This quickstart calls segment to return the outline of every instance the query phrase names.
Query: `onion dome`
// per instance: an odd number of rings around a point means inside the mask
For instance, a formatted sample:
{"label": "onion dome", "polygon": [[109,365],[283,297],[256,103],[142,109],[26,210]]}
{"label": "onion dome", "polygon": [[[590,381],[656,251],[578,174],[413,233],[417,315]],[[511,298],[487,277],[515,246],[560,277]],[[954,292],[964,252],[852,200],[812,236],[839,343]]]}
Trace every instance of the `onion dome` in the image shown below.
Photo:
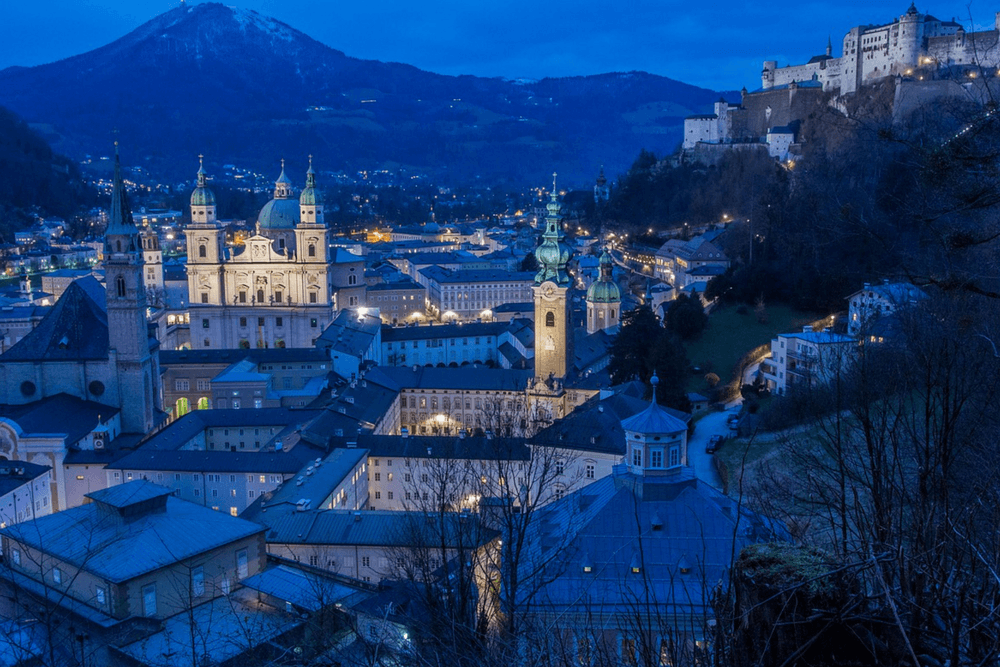
{"label": "onion dome", "polygon": [[191,196],[191,206],[216,206],[216,201],[213,192],[207,186],[207,174],[204,169],[203,164],[203,156],[199,154],[199,169],[197,173],[197,184]]}
{"label": "onion dome", "polygon": [[310,154],[309,159],[309,166],[306,177],[306,186],[300,195],[299,202],[301,206],[316,206],[321,204],[321,196],[316,188],[315,175],[312,164],[312,157]]}
{"label": "onion dome", "polygon": [[535,255],[539,268],[535,278],[535,283],[540,284],[546,281],[551,281],[561,285],[566,285],[570,284],[570,278],[566,270],[566,266],[570,258],[571,250],[564,242],[564,237],[561,226],[561,207],[558,200],[554,173],[553,189],[550,196],[550,201],[547,206],[546,230],[543,234],[543,241],[535,251]]}
{"label": "onion dome", "polygon": [[593,303],[617,303],[621,301],[621,294],[620,289],[613,279],[612,273],[613,267],[613,261],[606,251],[602,255],[599,261],[600,271],[600,278],[591,285],[587,292],[586,301]]}
{"label": "onion dome", "polygon": [[288,229],[296,227],[300,221],[300,203],[292,197],[292,184],[285,172],[284,163],[282,159],[282,169],[279,177],[275,184],[274,198],[267,203],[261,210],[258,216],[257,224],[259,229]]}

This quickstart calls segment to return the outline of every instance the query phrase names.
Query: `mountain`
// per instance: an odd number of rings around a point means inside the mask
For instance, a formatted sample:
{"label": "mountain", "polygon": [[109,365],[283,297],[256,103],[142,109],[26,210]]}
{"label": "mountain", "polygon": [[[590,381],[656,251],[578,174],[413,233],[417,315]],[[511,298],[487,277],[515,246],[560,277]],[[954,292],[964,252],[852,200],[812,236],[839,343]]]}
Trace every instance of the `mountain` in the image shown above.
{"label": "mountain", "polygon": [[47,142],[12,112],[0,106],[0,242],[12,242],[12,232],[22,228],[29,222],[31,211],[44,215],[68,218],[85,206],[93,205],[96,201],[96,193],[85,184],[75,163],[63,156],[55,154]]}
{"label": "mountain", "polygon": [[520,183],[546,183],[552,171],[589,182],[603,163],[611,174],[625,169],[643,147],[660,152],[670,151],[680,142],[684,116],[705,111],[720,94],[659,76],[637,72],[531,81],[438,75],[403,64],[356,59],[327,46],[278,21],[250,11],[209,3],[176,7],[104,47],[54,63],[29,68],[13,67],[0,71],[0,103],[45,128],[56,147],[71,155],[108,154],[112,129],[117,129],[127,154],[140,156],[147,169],[170,178],[191,178],[197,153],[205,153],[211,160],[276,172],[276,160],[285,155],[300,163],[311,152],[322,169],[358,169],[402,164],[459,180],[508,178]]}

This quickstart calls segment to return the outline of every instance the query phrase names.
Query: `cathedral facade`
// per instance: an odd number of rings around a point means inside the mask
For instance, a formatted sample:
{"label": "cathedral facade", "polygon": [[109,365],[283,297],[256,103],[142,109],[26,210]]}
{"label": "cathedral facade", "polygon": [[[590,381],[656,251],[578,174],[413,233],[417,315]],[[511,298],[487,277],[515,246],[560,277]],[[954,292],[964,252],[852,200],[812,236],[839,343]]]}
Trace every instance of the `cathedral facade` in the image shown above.
{"label": "cathedral facade", "polygon": [[307,173],[306,186],[297,200],[283,166],[272,199],[260,211],[254,232],[241,247],[226,247],[224,231],[217,221],[215,196],[207,186],[207,176],[202,166],[198,173],[198,183],[191,197],[192,222],[187,230],[189,310],[192,349],[209,349],[311,347],[332,319],[336,306],[330,268],[328,233],[311,163]]}

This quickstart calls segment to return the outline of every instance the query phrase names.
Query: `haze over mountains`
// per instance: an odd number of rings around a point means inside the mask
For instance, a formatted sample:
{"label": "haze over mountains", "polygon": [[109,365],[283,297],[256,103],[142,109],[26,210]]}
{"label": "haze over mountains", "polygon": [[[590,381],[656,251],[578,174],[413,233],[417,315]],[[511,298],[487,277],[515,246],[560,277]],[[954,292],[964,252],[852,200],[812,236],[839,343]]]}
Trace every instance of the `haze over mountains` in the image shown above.
{"label": "haze over mountains", "polygon": [[279,157],[290,157],[290,166],[304,169],[305,155],[314,153],[319,169],[354,169],[408,166],[454,182],[482,179],[545,184],[554,170],[581,184],[592,180],[603,163],[610,174],[626,169],[642,147],[667,153],[680,142],[684,116],[706,111],[719,93],[642,72],[617,73],[529,82],[432,74],[407,65],[354,59],[280,22],[249,11],[209,3],[170,10],[109,45],[78,56],[32,68],[12,67],[0,72],[0,102],[40,129],[58,150],[74,157],[109,154],[112,129],[117,129],[128,159],[166,178],[190,178],[196,168],[196,154],[207,154],[209,166],[230,162],[275,173]]}

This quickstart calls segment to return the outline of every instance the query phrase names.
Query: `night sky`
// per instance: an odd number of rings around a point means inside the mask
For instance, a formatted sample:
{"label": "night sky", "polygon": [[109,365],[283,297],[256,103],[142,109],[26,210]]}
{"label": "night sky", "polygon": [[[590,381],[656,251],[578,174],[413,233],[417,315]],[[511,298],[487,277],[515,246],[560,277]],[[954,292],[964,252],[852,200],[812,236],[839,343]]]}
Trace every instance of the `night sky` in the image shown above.
{"label": "night sky", "polygon": [[[238,0],[238,5],[278,19],[353,57],[408,63],[437,73],[524,78],[594,74],[611,71],[643,70],[713,89],[757,88],[763,59],[777,60],[779,64],[800,63],[824,51],[828,35],[834,37],[834,56],[840,55],[838,42],[852,25],[886,22],[906,11],[909,0],[828,1],[776,0],[765,4],[723,0],[702,3],[674,0],[541,0],[510,0],[487,2],[464,0],[362,0]],[[0,22],[0,67],[40,64],[81,53],[110,42],[178,3],[164,0],[44,0],[40,2],[4,2],[4,20]],[[976,25],[992,27],[995,6],[951,1],[917,7],[945,20],[954,17],[968,26],[970,9]]]}

